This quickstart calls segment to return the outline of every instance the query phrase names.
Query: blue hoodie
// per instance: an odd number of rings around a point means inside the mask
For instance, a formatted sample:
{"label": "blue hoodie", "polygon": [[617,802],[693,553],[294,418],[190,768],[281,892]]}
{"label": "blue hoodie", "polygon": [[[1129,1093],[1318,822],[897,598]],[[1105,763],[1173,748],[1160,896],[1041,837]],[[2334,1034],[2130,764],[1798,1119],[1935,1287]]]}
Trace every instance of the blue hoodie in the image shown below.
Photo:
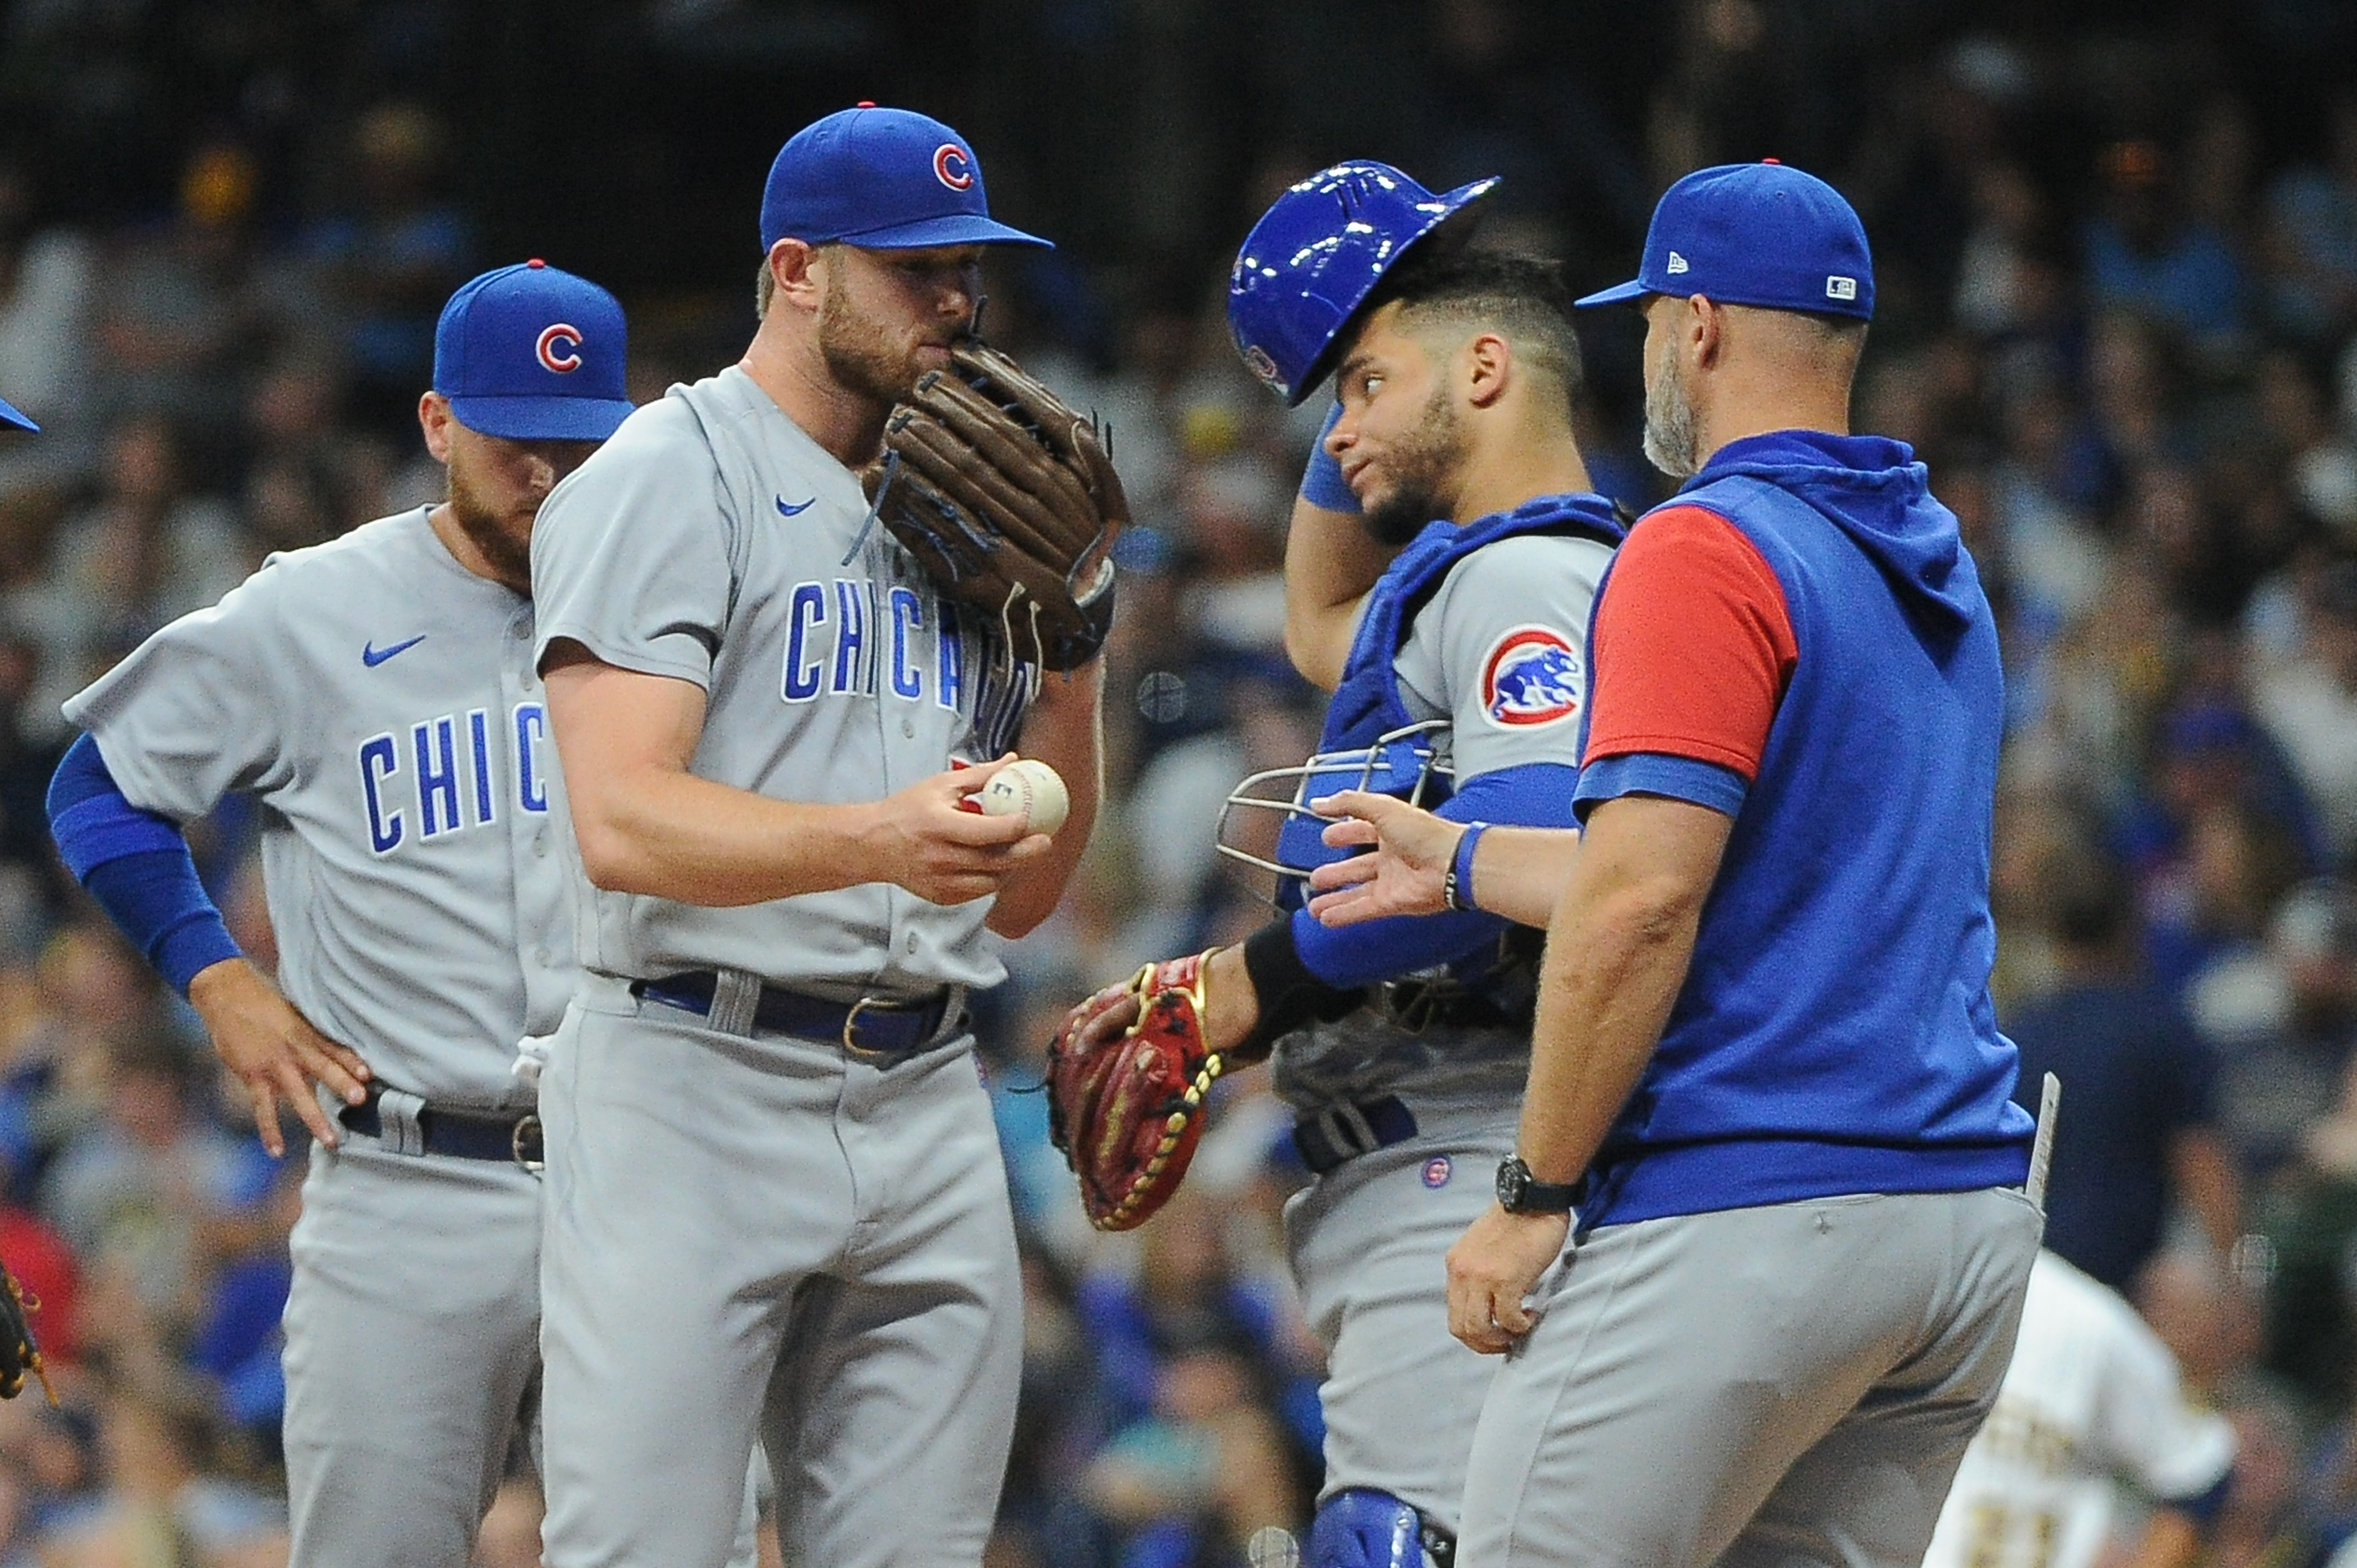
{"label": "blue hoodie", "polygon": [[[1789,430],[1728,444],[1671,502],[1723,516],[1756,545],[1781,585],[1798,655],[1703,912],[1691,969],[1652,1062],[1592,1165],[1580,1219],[1587,1226],[1859,1192],[1957,1191],[2023,1181],[2031,1121],[2011,1100],[2017,1052],[1996,1028],[1987,986],[1996,944],[1987,902],[1991,823],[2002,724],[2002,680],[1992,616],[1953,514],[1928,493],[1926,471],[1898,441]],[[1580,791],[1580,813],[1614,792],[1608,770],[1590,769]]]}

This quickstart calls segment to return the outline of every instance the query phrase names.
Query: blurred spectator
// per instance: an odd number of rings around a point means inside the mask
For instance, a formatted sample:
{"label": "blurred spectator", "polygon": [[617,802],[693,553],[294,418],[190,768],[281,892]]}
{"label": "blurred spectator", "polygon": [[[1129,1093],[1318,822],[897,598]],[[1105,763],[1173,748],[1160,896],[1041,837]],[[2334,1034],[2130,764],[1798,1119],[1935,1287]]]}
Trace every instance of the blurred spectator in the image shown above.
{"label": "blurred spectator", "polygon": [[44,736],[62,732],[56,706],[145,635],[186,612],[210,605],[242,579],[250,564],[235,516],[221,500],[193,491],[177,431],[160,418],[125,420],[109,433],[103,446],[100,492],[91,504],[68,519],[59,532],[42,589],[49,612],[40,629],[43,679],[32,701],[33,711],[47,721]]}
{"label": "blurred spectator", "polygon": [[166,1369],[112,1381],[102,1388],[100,1430],[106,1480],[104,1488],[78,1517],[56,1526],[53,1561],[61,1568],[230,1568],[274,1557],[285,1561],[284,1511],[257,1491],[213,1474],[221,1435],[210,1402],[200,1385]]}
{"label": "blurred spectator", "polygon": [[2303,885],[2275,911],[2265,948],[2214,967],[2199,979],[2189,994],[2189,1007],[2200,1031],[2216,1047],[2222,1064],[2218,1099],[2220,1126],[2243,1169],[2264,1176],[2294,1157],[2319,1107],[2334,1101],[2357,1045],[2357,892],[2341,881],[2322,880]]}
{"label": "blurred spectator", "polygon": [[444,127],[433,111],[416,102],[393,102],[365,111],[353,129],[350,185],[352,208],[315,225],[307,237],[307,252],[325,267],[324,285],[346,315],[343,338],[362,396],[382,415],[412,405],[430,376],[435,323],[448,295],[468,274],[474,250],[473,226],[442,187],[447,155]]}
{"label": "blurred spectator", "polygon": [[36,224],[33,194],[23,168],[0,165],[0,382],[8,402],[39,422],[52,440],[70,439],[88,403],[86,354],[98,265],[94,248],[85,235],[65,227],[42,227]]}
{"label": "blurred spectator", "polygon": [[2208,1563],[2213,1568],[2315,1568],[2324,1556],[2322,1541],[2299,1507],[2303,1434],[2297,1412],[2280,1399],[2253,1394],[2236,1402],[2226,1412],[2236,1431],[2237,1455],[2224,1503],[2213,1525]]}
{"label": "blurred spectator", "polygon": [[2295,166],[2279,175],[2266,191],[2264,237],[2271,263],[2270,311],[2276,322],[2286,331],[2307,341],[2330,341],[2357,324],[2357,88],[2343,84],[2326,107],[2327,156],[2320,161]]}
{"label": "blurred spectator", "polygon": [[2244,325],[2247,287],[2243,265],[2222,235],[2190,213],[2163,149],[2154,142],[2136,140],[2116,143],[2104,151],[2100,165],[2104,194],[2103,208],[2084,227],[2083,242],[2089,288],[2100,305],[2134,312],[2213,343],[2238,334]]}
{"label": "blurred spectator", "polygon": [[2035,1112],[2044,1073],[2060,1075],[2068,1111],[2057,1131],[2048,1199],[2047,1247],[2101,1282],[2125,1293],[2164,1237],[2172,1201],[2190,1208],[2207,1240],[2222,1258],[2239,1232],[2240,1181],[2213,1122],[2214,1059],[2171,1003],[2154,992],[2135,963],[2134,904],[2120,866],[2089,845],[2065,850],[2050,868],[2052,929],[2063,983],[2053,993],[2018,1008],[2004,1023],[2022,1055],[2016,1098]]}
{"label": "blurred spectator", "polygon": [[196,1311],[210,1223],[253,1200],[268,1182],[267,1160],[202,1115],[194,1061],[182,1047],[158,1034],[138,1030],[117,1042],[109,1057],[110,1075],[104,1115],[65,1146],[44,1183],[38,1208],[81,1256],[100,1270],[120,1269],[145,1308],[166,1318],[184,1320]]}

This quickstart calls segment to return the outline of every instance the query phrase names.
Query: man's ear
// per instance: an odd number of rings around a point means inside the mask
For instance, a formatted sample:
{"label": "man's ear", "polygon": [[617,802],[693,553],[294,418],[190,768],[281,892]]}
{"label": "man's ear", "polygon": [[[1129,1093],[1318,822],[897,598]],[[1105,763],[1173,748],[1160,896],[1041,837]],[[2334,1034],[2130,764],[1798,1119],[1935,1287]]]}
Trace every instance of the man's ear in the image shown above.
{"label": "man's ear", "polygon": [[798,308],[814,311],[823,288],[825,263],[817,249],[802,241],[789,237],[779,240],[771,248],[767,258],[774,288],[773,299],[790,302]]}
{"label": "man's ear", "polygon": [[1477,335],[1463,349],[1460,360],[1467,381],[1467,398],[1476,408],[1489,407],[1503,396],[1513,377],[1514,366],[1511,343],[1499,334],[1487,332]]}
{"label": "man's ear", "polygon": [[418,407],[418,418],[428,454],[438,463],[448,464],[451,441],[451,426],[456,423],[447,400],[442,393],[429,391],[421,396]]}
{"label": "man's ear", "polygon": [[1695,294],[1685,301],[1689,317],[1684,325],[1691,360],[1697,369],[1714,368],[1724,349],[1724,335],[1729,319],[1723,306],[1703,295]]}

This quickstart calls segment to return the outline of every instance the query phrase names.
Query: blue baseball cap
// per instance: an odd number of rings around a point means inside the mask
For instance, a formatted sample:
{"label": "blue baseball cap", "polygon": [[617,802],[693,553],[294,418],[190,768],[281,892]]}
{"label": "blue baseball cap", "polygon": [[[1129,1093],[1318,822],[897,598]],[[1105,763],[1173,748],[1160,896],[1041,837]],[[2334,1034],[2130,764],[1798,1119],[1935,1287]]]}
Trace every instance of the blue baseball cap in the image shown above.
{"label": "blue baseball cap", "polygon": [[1683,177],[1663,195],[1652,218],[1638,279],[1578,299],[1576,305],[1589,306],[1636,299],[1650,294],[1700,295],[1719,303],[1871,319],[1875,284],[1867,236],[1856,211],[1831,185],[1795,168],[1769,162],[1707,167]]}
{"label": "blue baseball cap", "polygon": [[484,273],[460,287],[445,306],[436,328],[433,390],[447,397],[459,424],[479,434],[515,440],[605,440],[634,409],[626,388],[626,327],[623,310],[611,294],[594,283],[536,260]]}
{"label": "blue baseball cap", "polygon": [[18,410],[5,402],[0,402],[0,423],[24,431],[38,432],[40,426]]}
{"label": "blue baseball cap", "polygon": [[1248,234],[1232,269],[1227,306],[1232,336],[1247,367],[1291,406],[1299,404],[1327,375],[1335,350],[1356,311],[1403,255],[1500,183],[1494,176],[1436,195],[1393,166],[1364,159],[1334,165],[1284,191]]}
{"label": "blue baseball cap", "polygon": [[968,142],[947,125],[921,113],[866,103],[826,116],[797,133],[780,148],[768,177],[759,220],[764,254],[781,238],[793,237],[813,245],[841,241],[866,249],[909,249],[983,243],[1052,247],[1050,242],[995,220],[989,215],[980,167]]}

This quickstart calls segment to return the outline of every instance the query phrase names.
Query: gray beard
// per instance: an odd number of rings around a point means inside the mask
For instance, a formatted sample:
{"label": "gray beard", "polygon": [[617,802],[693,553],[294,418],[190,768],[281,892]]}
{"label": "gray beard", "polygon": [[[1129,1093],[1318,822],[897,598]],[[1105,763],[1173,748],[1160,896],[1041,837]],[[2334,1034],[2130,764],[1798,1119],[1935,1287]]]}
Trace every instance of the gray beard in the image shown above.
{"label": "gray beard", "polygon": [[1678,480],[1693,477],[1697,470],[1698,428],[1692,403],[1684,397],[1674,374],[1665,369],[1647,395],[1642,448],[1645,457],[1661,472]]}

